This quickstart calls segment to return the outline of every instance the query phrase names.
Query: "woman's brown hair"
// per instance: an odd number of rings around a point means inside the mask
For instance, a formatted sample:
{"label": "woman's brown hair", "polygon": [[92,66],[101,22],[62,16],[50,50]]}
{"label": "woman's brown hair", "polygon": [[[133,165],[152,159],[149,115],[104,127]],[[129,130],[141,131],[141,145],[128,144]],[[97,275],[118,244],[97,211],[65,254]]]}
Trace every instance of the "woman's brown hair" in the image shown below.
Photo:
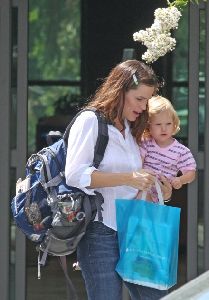
{"label": "woman's brown hair", "polygon": [[[136,89],[139,84],[143,84],[149,86],[154,86],[156,91],[157,91],[159,84],[158,80],[154,72],[150,67],[143,63],[137,60],[128,60],[121,63],[112,69],[110,73],[101,86],[97,90],[87,107],[93,107],[102,112],[108,120],[113,124],[117,116],[122,125],[124,124],[122,117],[123,110],[125,97],[125,93],[131,89]],[[137,143],[139,143],[141,139],[142,134],[146,126],[148,118],[148,113],[146,109],[134,122],[131,122],[132,135],[136,138]]]}

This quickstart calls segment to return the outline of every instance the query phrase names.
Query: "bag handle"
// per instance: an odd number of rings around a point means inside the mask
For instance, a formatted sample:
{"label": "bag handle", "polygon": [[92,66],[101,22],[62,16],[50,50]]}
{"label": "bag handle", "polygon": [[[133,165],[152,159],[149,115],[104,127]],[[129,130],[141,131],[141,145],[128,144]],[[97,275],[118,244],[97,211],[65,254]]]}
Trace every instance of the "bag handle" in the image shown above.
{"label": "bag handle", "polygon": [[[160,186],[160,185],[157,179],[155,181],[155,185],[158,196],[159,203],[160,205],[164,205],[164,201],[162,193]],[[143,191],[142,194],[141,198],[144,200],[146,200],[147,195],[147,191]]]}

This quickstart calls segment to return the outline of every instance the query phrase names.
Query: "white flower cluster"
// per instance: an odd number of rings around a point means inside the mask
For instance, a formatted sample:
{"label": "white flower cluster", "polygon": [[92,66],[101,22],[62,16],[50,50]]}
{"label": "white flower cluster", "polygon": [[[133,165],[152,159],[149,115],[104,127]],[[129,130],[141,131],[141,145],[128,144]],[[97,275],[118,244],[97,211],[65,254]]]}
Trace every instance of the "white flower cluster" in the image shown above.
{"label": "white flower cluster", "polygon": [[155,17],[154,22],[150,28],[146,28],[146,30],[141,30],[133,34],[134,41],[138,41],[143,43],[147,47],[147,51],[142,55],[142,59],[149,63],[156,61],[159,57],[164,56],[167,52],[171,51],[175,48],[176,42],[175,38],[172,38],[169,30],[178,28],[178,22],[181,16],[181,13],[176,7],[172,6],[167,8],[159,8],[155,10],[154,15]]}

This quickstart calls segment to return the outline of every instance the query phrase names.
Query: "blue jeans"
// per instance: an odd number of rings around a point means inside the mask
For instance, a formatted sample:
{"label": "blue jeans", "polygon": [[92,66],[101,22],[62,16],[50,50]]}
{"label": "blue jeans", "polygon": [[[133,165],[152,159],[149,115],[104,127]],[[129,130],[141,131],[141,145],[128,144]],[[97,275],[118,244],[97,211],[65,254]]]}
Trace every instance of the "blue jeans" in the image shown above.
{"label": "blue jeans", "polygon": [[[122,286],[123,282],[121,278],[115,270],[116,265],[119,258],[119,250],[117,232],[100,222],[91,222],[85,235],[80,242],[77,248],[77,257],[82,271],[82,275],[84,279],[88,297],[88,300],[122,300]],[[162,291],[155,289],[141,286],[126,282],[125,284],[129,291],[132,300],[157,300],[167,294],[167,291]]]}
{"label": "blue jeans", "polygon": [[133,283],[124,282],[129,291],[130,296],[132,300],[155,300],[160,299],[168,294],[168,291],[166,290],[160,290],[148,287],[132,284]]}

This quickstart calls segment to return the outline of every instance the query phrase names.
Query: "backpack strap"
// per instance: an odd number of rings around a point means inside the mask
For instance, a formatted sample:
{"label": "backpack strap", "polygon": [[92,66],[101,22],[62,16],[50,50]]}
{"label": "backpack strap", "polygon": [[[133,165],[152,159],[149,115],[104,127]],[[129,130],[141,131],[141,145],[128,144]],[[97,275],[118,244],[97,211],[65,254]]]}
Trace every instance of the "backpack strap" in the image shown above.
{"label": "backpack strap", "polygon": [[67,144],[68,137],[70,132],[70,130],[76,119],[82,112],[87,111],[92,111],[96,114],[98,121],[98,135],[94,151],[94,157],[92,165],[93,166],[97,169],[102,160],[103,159],[105,150],[108,143],[109,138],[108,133],[108,127],[107,125],[108,123],[104,116],[103,117],[102,113],[97,110],[95,109],[97,108],[86,108],[77,113],[76,116],[75,116],[67,127],[64,133],[63,138],[66,144]]}
{"label": "backpack strap", "polygon": [[94,152],[94,156],[93,163],[92,165],[96,168],[98,168],[104,156],[104,153],[106,149],[106,147],[108,143],[109,138],[108,133],[108,129],[107,122],[102,114],[101,114],[97,111],[95,111],[98,121],[98,136],[95,147]]}
{"label": "backpack strap", "polygon": [[70,130],[75,121],[80,114],[85,111],[92,111],[96,112],[96,109],[92,108],[91,110],[91,108],[87,109],[87,108],[80,111],[76,114],[68,125],[63,135],[63,138],[66,144],[67,144],[68,140],[68,135],[69,137]]}
{"label": "backpack strap", "polygon": [[68,274],[67,265],[66,256],[60,256],[59,258],[60,264],[65,276],[67,289],[67,299],[74,300],[78,300],[78,297],[74,286]]}
{"label": "backpack strap", "polygon": [[[73,119],[67,127],[65,132],[63,136],[63,138],[67,145],[67,141],[69,134],[70,130],[76,119],[82,112],[87,111],[92,111],[96,114],[98,121],[98,135],[94,150],[94,156],[92,165],[96,168],[98,168],[104,156],[105,151],[109,140],[108,129],[107,123],[108,125],[108,123],[103,114],[94,108],[86,108],[88,109],[81,110]],[[99,192],[95,191],[95,195],[91,196],[94,203],[95,203],[98,215],[98,220],[101,221],[103,220],[102,215],[102,205],[104,201],[103,196]],[[86,206],[86,211],[90,213],[92,208],[93,202],[91,205],[88,200],[84,201],[84,202],[87,207]],[[87,214],[86,219],[86,227],[89,222],[90,215],[88,216]]]}

